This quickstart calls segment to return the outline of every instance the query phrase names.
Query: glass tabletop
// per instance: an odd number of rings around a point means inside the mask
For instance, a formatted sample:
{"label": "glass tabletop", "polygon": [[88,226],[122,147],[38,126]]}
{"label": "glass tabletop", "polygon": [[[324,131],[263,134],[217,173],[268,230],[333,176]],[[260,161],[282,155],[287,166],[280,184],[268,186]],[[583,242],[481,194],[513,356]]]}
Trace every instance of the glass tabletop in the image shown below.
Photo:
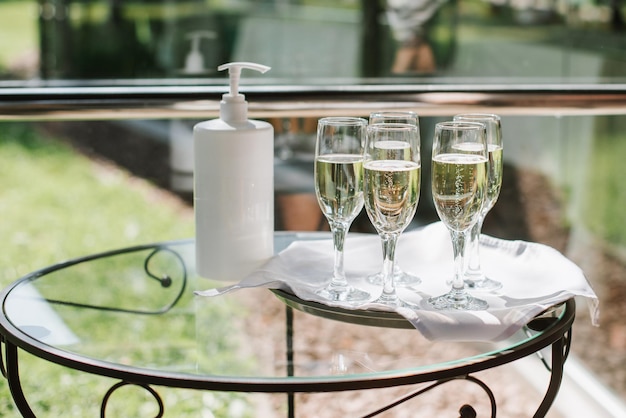
{"label": "glass tabletop", "polygon": [[[367,313],[365,321],[351,319],[331,310],[311,309],[311,305],[292,296],[264,289],[246,289],[211,298],[195,296],[192,291],[225,285],[198,277],[194,268],[194,240],[159,243],[117,250],[61,263],[28,275],[3,291],[2,298],[3,313],[0,324],[9,341],[43,358],[81,370],[112,376],[123,374],[151,377],[162,383],[185,387],[218,387],[223,389],[278,390],[310,390],[317,385],[352,387],[379,387],[390,380],[402,379],[485,363],[520,351],[519,357],[526,355],[521,349],[539,342],[547,347],[556,336],[552,334],[570,308],[556,310],[497,346],[488,342],[457,343],[427,341],[416,329],[402,325],[402,319],[386,315]],[[275,250],[279,252],[295,240],[330,238],[327,233],[300,233],[284,232],[275,234]]]}

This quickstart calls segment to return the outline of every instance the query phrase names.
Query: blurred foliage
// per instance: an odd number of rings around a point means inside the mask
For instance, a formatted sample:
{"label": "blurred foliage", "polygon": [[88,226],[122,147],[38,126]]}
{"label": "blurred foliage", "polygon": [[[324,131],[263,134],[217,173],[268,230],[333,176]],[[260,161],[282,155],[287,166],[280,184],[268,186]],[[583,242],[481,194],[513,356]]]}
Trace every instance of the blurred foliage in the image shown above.
{"label": "blurred foliage", "polygon": [[13,78],[18,74],[9,74],[9,71],[15,72],[21,69],[12,67],[23,65],[27,65],[27,63],[22,64],[19,62],[37,58],[39,51],[39,33],[37,19],[37,2],[33,0],[13,0],[7,1],[0,1],[0,79]]}
{"label": "blurred foliage", "polygon": [[621,133],[626,132],[626,119],[622,116],[596,117],[596,133],[589,155],[585,188],[587,196],[585,202],[583,219],[594,233],[611,244],[615,244],[621,247],[626,247],[626,188],[623,182],[626,177],[626,166],[623,159],[626,154],[626,137]]}

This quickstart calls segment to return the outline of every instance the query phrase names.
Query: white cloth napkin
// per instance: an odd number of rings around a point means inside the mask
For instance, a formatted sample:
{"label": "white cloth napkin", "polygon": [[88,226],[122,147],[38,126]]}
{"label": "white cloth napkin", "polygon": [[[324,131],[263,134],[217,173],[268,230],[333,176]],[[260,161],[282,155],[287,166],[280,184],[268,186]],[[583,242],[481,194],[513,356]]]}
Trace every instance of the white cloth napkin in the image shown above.
{"label": "white cloth napkin", "polygon": [[[541,312],[576,295],[588,299],[592,323],[598,325],[598,300],[581,269],[555,249],[541,244],[497,239],[486,235],[481,235],[481,268],[489,278],[502,282],[503,287],[495,292],[471,292],[489,303],[489,309],[482,311],[435,310],[426,299],[445,293],[450,289],[449,281],[453,273],[453,256],[451,240],[447,229],[440,221],[425,227],[402,234],[397,245],[396,261],[402,270],[418,276],[423,282],[410,288],[398,287],[398,296],[418,306],[416,309],[397,308],[397,313],[405,317],[428,339],[456,341],[496,341],[508,338]],[[215,296],[234,290],[251,287],[263,287],[287,291],[304,300],[317,302],[346,309],[381,310],[386,308],[366,302],[359,305],[325,300],[314,293],[317,288],[326,284],[332,271],[333,249],[331,240],[295,241],[260,268],[235,285],[195,292],[201,296]],[[383,287],[370,284],[366,277],[382,269],[382,246],[378,235],[349,234],[344,247],[345,267],[348,279],[353,286],[370,292],[373,300],[381,294]]]}

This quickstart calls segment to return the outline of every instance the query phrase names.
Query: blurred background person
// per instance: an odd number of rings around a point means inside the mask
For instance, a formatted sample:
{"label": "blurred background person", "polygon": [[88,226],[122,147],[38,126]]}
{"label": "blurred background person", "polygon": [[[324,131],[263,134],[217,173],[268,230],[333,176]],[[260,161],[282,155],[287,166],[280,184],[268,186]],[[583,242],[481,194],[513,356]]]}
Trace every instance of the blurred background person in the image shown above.
{"label": "blurred background person", "polygon": [[428,38],[429,24],[438,10],[447,0],[386,0],[386,7],[387,18],[394,38],[398,45],[393,65],[391,71],[395,74],[404,74],[408,73],[421,74],[433,74],[437,68],[435,57],[432,46]]}

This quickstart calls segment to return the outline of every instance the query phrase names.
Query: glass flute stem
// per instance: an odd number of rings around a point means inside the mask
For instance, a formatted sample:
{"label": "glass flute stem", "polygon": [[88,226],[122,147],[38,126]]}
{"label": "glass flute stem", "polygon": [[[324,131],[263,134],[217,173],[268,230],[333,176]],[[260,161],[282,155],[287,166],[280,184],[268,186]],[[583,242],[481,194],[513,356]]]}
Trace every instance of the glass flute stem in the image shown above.
{"label": "glass flute stem", "polygon": [[330,287],[335,290],[344,289],[348,289],[348,283],[345,275],[344,262],[344,245],[349,227],[350,226],[340,222],[332,222],[331,226],[333,238],[334,250],[334,264],[333,275],[330,283]]}
{"label": "glass flute stem", "polygon": [[382,271],[383,283],[383,291],[380,300],[387,302],[396,302],[398,298],[396,293],[393,274],[395,263],[395,252],[398,235],[396,234],[385,234],[381,236],[383,255],[383,267]]}
{"label": "glass flute stem", "polygon": [[499,289],[503,286],[501,282],[486,277],[482,269],[480,251],[480,238],[482,227],[487,211],[485,211],[479,218],[476,224],[471,228],[468,255],[466,259],[465,282],[466,285],[469,289],[485,291],[494,291]]}
{"label": "glass flute stem", "polygon": [[481,280],[482,274],[480,260],[480,253],[479,249],[480,245],[480,236],[484,219],[485,219],[485,214],[481,214],[475,225],[471,228],[470,235],[470,241],[469,256],[467,259],[467,266],[466,277],[470,278],[476,278],[476,280]]}
{"label": "glass flute stem", "polygon": [[460,298],[462,300],[467,299],[464,291],[465,285],[464,279],[465,261],[466,244],[468,236],[468,231],[459,231],[451,230],[450,232],[452,240],[454,257],[454,276],[452,286],[452,294],[454,299]]}
{"label": "glass flute stem", "polygon": [[454,255],[454,273],[451,290],[447,293],[443,295],[430,298],[429,302],[437,309],[474,310],[482,310],[487,309],[489,305],[486,301],[471,296],[466,290],[466,286],[464,276],[466,253],[470,230],[460,231],[455,231],[450,229]]}

